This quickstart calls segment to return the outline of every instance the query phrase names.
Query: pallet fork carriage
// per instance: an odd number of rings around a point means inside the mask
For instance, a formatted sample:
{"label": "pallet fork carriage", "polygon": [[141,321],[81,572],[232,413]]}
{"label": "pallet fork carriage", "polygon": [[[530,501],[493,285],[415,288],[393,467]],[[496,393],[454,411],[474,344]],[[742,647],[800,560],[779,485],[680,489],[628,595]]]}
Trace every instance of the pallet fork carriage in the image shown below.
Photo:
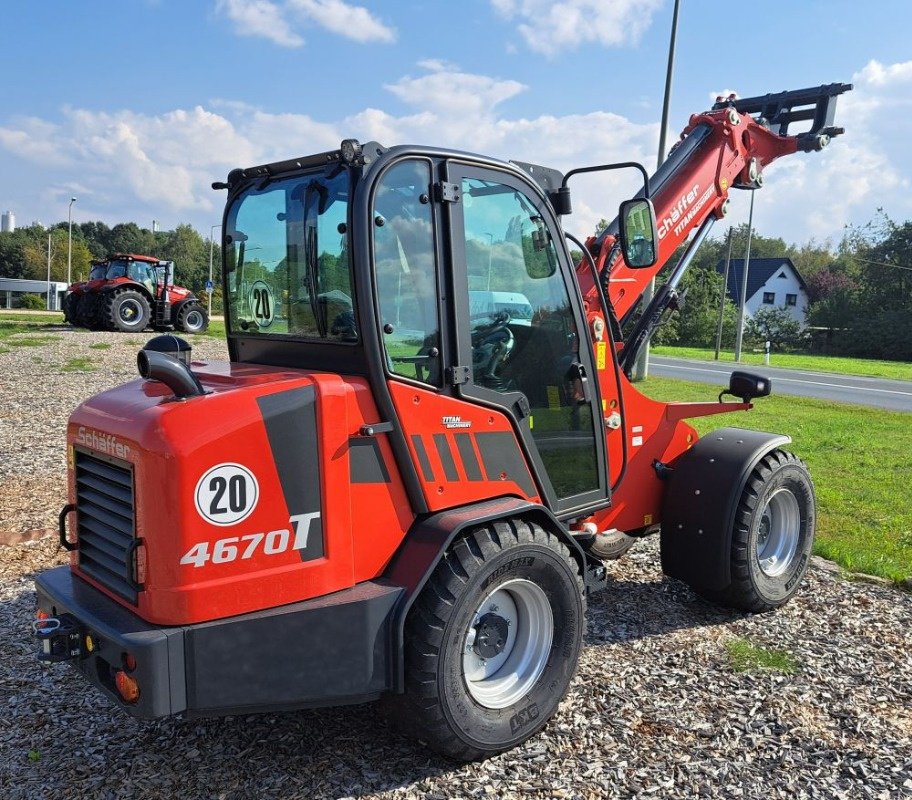
{"label": "pallet fork carriage", "polygon": [[[569,183],[574,174],[631,165],[605,165],[568,172],[438,148],[344,141],[335,151],[232,171],[215,189],[228,190],[223,229],[223,285],[230,364],[193,362],[189,344],[169,335],[152,340],[138,355],[139,379],[91,398],[74,411],[68,427],[69,502],[60,515],[60,540],[72,562],[37,577],[39,660],[68,662],[123,710],[136,717],[201,716],[382,701],[405,728],[448,757],[475,760],[514,747],[545,726],[569,687],[582,645],[587,596],[606,584],[605,560],[618,558],[642,536],[660,532],[662,569],[712,601],[751,612],[775,609],[799,590],[814,539],[814,486],[801,460],[783,449],[790,437],[725,427],[700,439],[685,419],[749,409],[772,390],[768,378],[735,371],[726,390],[733,402],[661,403],[643,396],[628,380],[629,367],[668,309],[681,305],[675,289],[712,222],[725,216],[731,188],[759,188],[765,167],[781,156],[820,149],[843,131],[833,125],[836,98],[851,86],[832,85],[744,100],[726,99],[692,118],[665,164],[645,183],[604,232],[576,244],[583,256],[574,264],[561,221],[571,210]],[[667,264],[669,279],[636,321],[633,316],[646,284]]]}

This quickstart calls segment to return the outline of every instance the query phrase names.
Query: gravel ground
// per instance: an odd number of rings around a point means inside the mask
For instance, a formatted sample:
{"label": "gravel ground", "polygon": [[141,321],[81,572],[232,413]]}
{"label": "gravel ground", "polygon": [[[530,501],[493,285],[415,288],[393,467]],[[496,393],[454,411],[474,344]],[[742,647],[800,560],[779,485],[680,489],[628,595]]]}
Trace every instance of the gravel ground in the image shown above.
{"label": "gravel ground", "polygon": [[[520,748],[479,765],[455,766],[390,731],[372,706],[210,720],[139,723],[117,711],[67,667],[39,667],[28,632],[34,606],[33,573],[63,561],[51,538],[0,548],[0,798],[348,798],[542,798],[679,797],[734,798],[912,798],[912,596],[887,586],[847,580],[830,564],[817,559],[799,596],[776,613],[754,616],[719,610],[697,599],[685,586],[660,575],[656,542],[647,539],[611,568],[609,589],[590,599],[589,629],[578,675],[565,702],[546,730]],[[133,376],[133,355],[141,338],[60,330],[61,339],[0,354],[3,459],[0,465],[0,529],[12,534],[51,527],[64,497],[63,425],[70,410],[82,397]],[[786,652],[795,666],[792,672],[758,668],[736,671],[726,646],[736,640]],[[86,355],[99,364],[93,373],[63,373],[63,364]],[[224,354],[222,343],[207,340],[195,349],[200,358]],[[121,345],[91,350],[92,343]]]}

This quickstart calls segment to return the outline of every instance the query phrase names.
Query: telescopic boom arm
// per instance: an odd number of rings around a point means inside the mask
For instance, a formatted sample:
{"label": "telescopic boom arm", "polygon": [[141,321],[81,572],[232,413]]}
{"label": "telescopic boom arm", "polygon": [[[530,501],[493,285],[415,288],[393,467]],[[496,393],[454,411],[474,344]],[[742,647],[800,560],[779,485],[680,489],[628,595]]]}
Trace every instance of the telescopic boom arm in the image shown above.
{"label": "telescopic boom arm", "polygon": [[[652,278],[664,267],[676,250],[694,230],[703,230],[707,220],[721,219],[726,213],[730,188],[755,189],[762,186],[764,168],[778,158],[797,152],[819,151],[844,130],[833,125],[837,97],[853,88],[850,84],[835,83],[811,88],[737,100],[732,96],[718,101],[710,111],[692,116],[679,141],[649,182],[656,215],[658,238],[657,261],[652,268],[631,269],[627,266],[617,245],[619,225],[617,219],[600,234],[589,238],[585,244],[595,259],[616,319],[622,319],[634,307]],[[597,302],[596,290],[583,263],[579,271],[580,282],[588,303]],[[787,132],[792,124],[809,121],[809,130],[794,135]]]}

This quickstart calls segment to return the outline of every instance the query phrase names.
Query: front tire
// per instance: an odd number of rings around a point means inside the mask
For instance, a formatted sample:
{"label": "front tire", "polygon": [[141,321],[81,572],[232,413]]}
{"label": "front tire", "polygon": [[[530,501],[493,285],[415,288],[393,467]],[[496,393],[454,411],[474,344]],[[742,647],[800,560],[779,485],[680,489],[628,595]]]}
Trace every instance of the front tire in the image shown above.
{"label": "front tire", "polygon": [[72,293],[66,295],[62,304],[62,308],[65,322],[73,326],[77,326],[76,316],[76,312],[78,300],[78,296]]}
{"label": "front tire", "polygon": [[113,293],[105,298],[105,321],[109,329],[124,332],[140,332],[148,326],[150,318],[150,307],[147,298],[138,291],[128,289]]}
{"label": "front tire", "polygon": [[813,483],[805,464],[791,453],[776,449],[766,455],[752,471],[742,491],[735,515],[730,561],[731,583],[722,591],[701,591],[704,597],[720,604],[751,612],[764,612],[783,605],[796,593],[809,565],[815,530],[815,499]]}
{"label": "front tire", "polygon": [[585,591],[577,566],[565,545],[540,526],[520,520],[506,520],[483,526],[458,539],[448,550],[410,611],[405,625],[405,697],[390,697],[390,705],[401,724],[442,755],[461,761],[482,759],[510,749],[540,731],[555,712],[575,672],[585,627]]}
{"label": "front tire", "polygon": [[192,334],[202,334],[208,329],[209,319],[207,312],[196,301],[182,306],[178,314],[175,327],[180,331]]}

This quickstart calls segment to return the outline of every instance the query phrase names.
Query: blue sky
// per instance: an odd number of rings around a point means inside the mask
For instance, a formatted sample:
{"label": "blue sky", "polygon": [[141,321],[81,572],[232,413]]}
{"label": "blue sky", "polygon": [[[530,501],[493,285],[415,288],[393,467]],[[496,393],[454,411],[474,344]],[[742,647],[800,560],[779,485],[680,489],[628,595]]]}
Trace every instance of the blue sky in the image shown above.
{"label": "blue sky", "polygon": [[[221,196],[207,187],[231,168],[334,148],[342,137],[445,145],[566,168],[633,157],[654,168],[673,0],[466,0],[459,2],[308,0],[85,0],[78,3],[6,2],[0,12],[2,82],[0,87],[0,210],[13,210],[19,224],[65,220],[69,197],[76,194],[75,220],[135,221],[147,228],[155,218],[165,229],[187,221],[206,234],[220,219]],[[881,207],[896,220],[911,219],[912,47],[908,43],[912,6],[907,0],[734,3],[715,0],[682,0],[670,125],[672,142],[692,113],[707,109],[717,92],[733,90],[744,96],[839,81],[856,83],[856,91],[841,100],[837,119],[849,131],[822,154],[792,156],[769,168],[754,219],[761,232],[794,241],[838,239],[845,224],[863,224]],[[629,184],[590,178],[579,184],[569,230],[585,236],[600,216],[612,217]],[[736,193],[734,220],[746,218],[747,194]]]}

